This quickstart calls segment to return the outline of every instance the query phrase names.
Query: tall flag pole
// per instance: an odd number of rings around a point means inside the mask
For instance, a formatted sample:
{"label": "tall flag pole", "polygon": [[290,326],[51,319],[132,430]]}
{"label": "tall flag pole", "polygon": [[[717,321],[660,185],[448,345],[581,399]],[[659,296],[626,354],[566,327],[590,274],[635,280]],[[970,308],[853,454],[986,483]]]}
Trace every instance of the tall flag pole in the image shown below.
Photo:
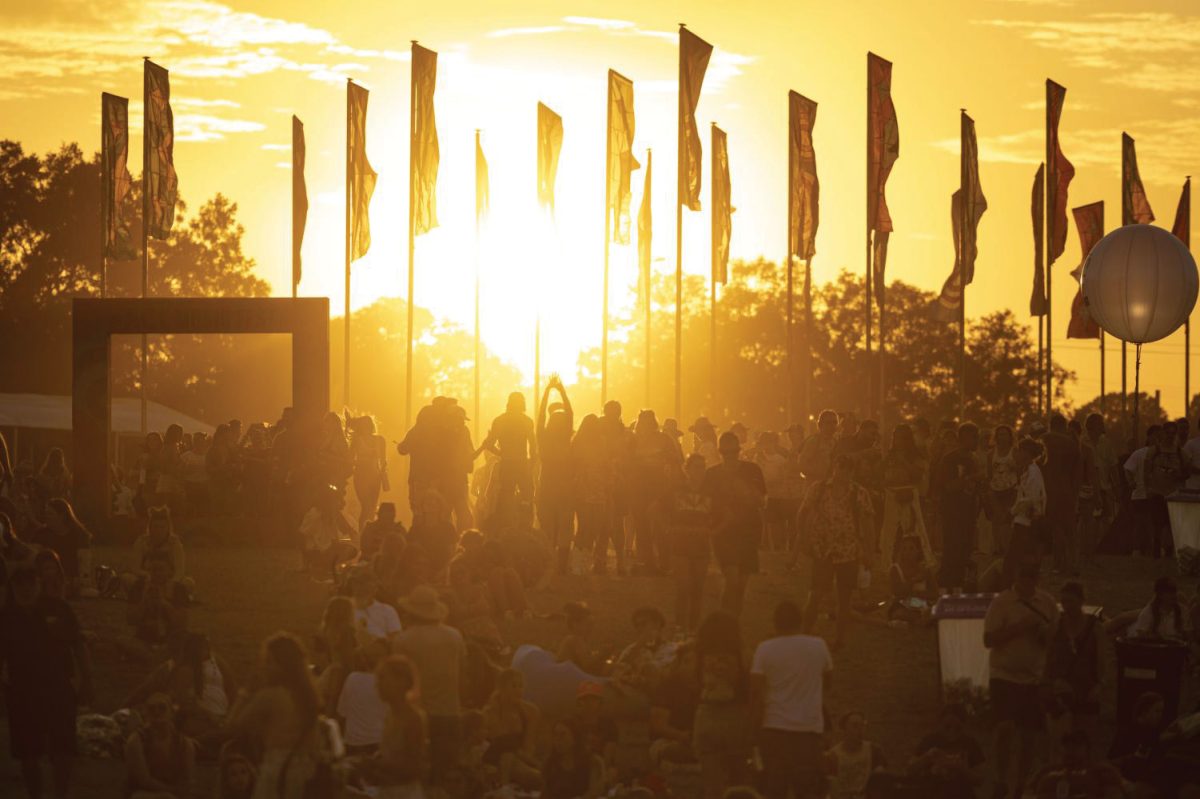
{"label": "tall flag pole", "polygon": [[106,296],[107,260],[129,260],[137,255],[130,237],[129,222],[125,213],[125,203],[132,186],[132,178],[128,168],[129,131],[128,126],[128,99],[102,92],[101,201],[102,233],[100,287],[101,297]]}
{"label": "tall flag pole", "polygon": [[487,162],[481,146],[480,129],[475,129],[475,165],[476,199],[474,257],[475,265],[474,310],[474,416],[475,439],[479,439],[481,412],[481,359],[480,310],[480,289],[481,277],[480,268],[481,234],[482,222],[490,207],[490,198],[488,168]]}
{"label": "tall flag pole", "polygon": [[682,215],[685,204],[692,211],[700,211],[700,191],[702,175],[702,147],[695,119],[695,113],[707,67],[713,50],[712,46],[692,33],[681,22],[679,32],[679,64],[678,87],[677,147],[675,326],[675,418],[682,418]]}
{"label": "tall flag pole", "polygon": [[794,263],[797,258],[804,260],[805,347],[803,368],[804,382],[801,418],[807,421],[811,410],[812,311],[811,302],[811,262],[815,252],[815,237],[819,223],[819,187],[812,136],[818,104],[794,91],[789,91],[788,180],[787,311],[787,413],[789,424],[795,422],[794,332]]}
{"label": "tall flag pole", "polygon": [[632,149],[635,132],[635,123],[632,81],[610,68],[608,72],[606,124],[604,256],[602,313],[601,396],[602,402],[607,402],[608,370],[609,293],[609,264],[610,240],[625,245],[630,243],[631,172],[641,166],[634,157]]}
{"label": "tall flag pole", "polygon": [[1037,411],[1040,416],[1044,413],[1044,324],[1047,305],[1044,262],[1045,218],[1044,204],[1045,196],[1045,164],[1041,162],[1037,170],[1032,188],[1031,211],[1034,248],[1034,265],[1032,289],[1029,306],[1030,315],[1038,319],[1037,381]]}
{"label": "tall flag pole", "polygon": [[712,407],[716,408],[717,394],[717,283],[726,284],[728,280],[728,268],[732,213],[731,190],[726,133],[713,123],[711,127],[712,146],[711,213],[711,252],[712,266],[710,280],[711,295],[710,302],[710,400]]}
{"label": "tall flag pole", "polygon": [[[867,54],[867,209],[865,295],[865,327],[867,364],[867,409],[873,408],[873,401],[869,366],[872,349],[872,296],[875,289],[883,285],[881,263],[879,276],[875,275],[876,267],[874,259],[878,249],[885,259],[888,234],[894,230],[886,199],[886,183],[899,153],[899,138],[898,123],[891,93],[892,63],[872,53]],[[883,308],[882,296],[878,301]]]}
{"label": "tall flag pole", "polygon": [[[1190,250],[1190,205],[1191,191],[1190,176],[1187,176],[1182,189],[1172,230],[1173,234]],[[1184,329],[1185,340],[1184,355],[1185,362],[1184,375],[1184,417],[1190,410],[1191,397],[1190,386],[1190,313],[1189,318],[1185,320]]]}
{"label": "tall flag pole", "polygon": [[371,243],[369,216],[369,207],[377,177],[367,158],[366,147],[366,121],[369,91],[347,79],[346,156],[345,270],[344,275],[344,370],[343,403],[348,406],[350,402],[351,280],[351,263],[367,253]]}
{"label": "tall flag pole", "polygon": [[410,140],[407,314],[405,404],[405,423],[406,429],[412,420],[413,393],[415,293],[415,237],[438,227],[436,189],[440,157],[434,102],[436,83],[437,53],[421,46],[414,39],[411,43],[410,114]]}
{"label": "tall flag pole", "polygon": [[1046,83],[1046,161],[1047,169],[1045,210],[1046,214],[1046,329],[1045,368],[1046,412],[1048,417],[1053,411],[1053,362],[1052,355],[1053,327],[1052,268],[1055,261],[1064,251],[1067,233],[1067,211],[1069,185],[1075,174],[1074,168],[1062,152],[1059,139],[1059,126],[1067,89],[1047,78]]}
{"label": "tall flag pole", "polygon": [[650,407],[651,377],[651,322],[652,300],[652,200],[652,150],[647,149],[645,178],[638,218],[638,295],[644,314],[645,358],[645,388],[644,407]]}
{"label": "tall flag pole", "polygon": [[293,114],[292,122],[292,297],[296,298],[302,274],[301,251],[305,232],[308,208],[308,201],[305,178],[306,149],[303,122]]}
{"label": "tall flag pole", "polygon": [[[1142,184],[1137,163],[1135,140],[1123,131],[1121,139],[1122,149],[1122,225],[1139,224],[1148,224],[1155,219]],[[1125,420],[1127,413],[1127,342],[1122,342],[1121,354],[1122,372],[1122,419]],[[1135,396],[1134,403],[1139,400]]]}
{"label": "tall flag pole", "polygon": [[[174,131],[168,71],[146,58],[144,62],[143,208],[142,277],[142,297],[149,297],[148,258],[149,238],[165,239],[169,237],[174,220],[178,188],[178,182],[173,160]],[[148,374],[148,359],[147,336],[142,334],[142,358],[140,403],[141,431],[147,433],[148,423],[147,392]]]}
{"label": "tall flag pole", "polygon": [[[541,207],[549,212],[551,219],[554,219],[555,199],[555,192],[558,164],[563,138],[563,128],[561,116],[539,101],[537,108],[537,184],[538,200]],[[539,305],[535,310],[535,361],[534,394],[535,405],[540,400],[541,388],[540,382],[541,370],[541,322]]]}
{"label": "tall flag pole", "polygon": [[1087,309],[1080,284],[1084,266],[1091,251],[1104,236],[1104,205],[1103,200],[1072,209],[1072,211],[1080,241],[1081,256],[1079,265],[1070,273],[1078,288],[1073,300],[1067,334],[1067,339],[1099,339],[1101,330]]}

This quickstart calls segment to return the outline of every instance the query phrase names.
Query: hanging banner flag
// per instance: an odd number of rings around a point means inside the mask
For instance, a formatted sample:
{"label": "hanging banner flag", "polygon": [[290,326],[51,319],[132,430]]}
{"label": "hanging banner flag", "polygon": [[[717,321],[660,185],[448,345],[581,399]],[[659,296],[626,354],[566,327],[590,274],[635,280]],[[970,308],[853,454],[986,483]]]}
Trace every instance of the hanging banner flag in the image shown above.
{"label": "hanging banner flag", "polygon": [[712,281],[724,284],[728,281],[728,265],[731,234],[731,217],[733,210],[731,203],[731,192],[726,133],[714,124],[711,129],[713,153],[712,202]]}
{"label": "hanging banner flag", "polygon": [[490,194],[488,164],[477,136],[476,143],[475,161],[476,167],[476,220],[482,220],[487,214],[490,208]]}
{"label": "hanging banner flag", "polygon": [[378,176],[368,161],[366,149],[366,120],[369,95],[368,90],[348,81],[347,89],[348,141],[348,164],[351,200],[351,261],[360,258],[368,252],[371,243],[369,213],[369,206]]}
{"label": "hanging banner flag", "polygon": [[1154,221],[1155,217],[1151,209],[1139,172],[1134,139],[1122,132],[1122,213],[1123,225],[1132,224],[1148,224]]}
{"label": "hanging banner flag", "polygon": [[635,123],[632,81],[611,69],[608,73],[608,158],[607,195],[610,205],[607,213],[612,214],[612,231],[613,241],[626,245],[630,243],[631,213],[631,173],[641,166],[634,157],[632,149],[635,132]]}
{"label": "hanging banner flag", "polygon": [[412,47],[412,67],[411,80],[412,102],[412,143],[413,193],[414,235],[420,235],[438,227],[436,190],[440,156],[434,105],[434,97],[436,81],[437,53],[413,42]]}
{"label": "hanging banner flag", "polygon": [[1048,78],[1046,84],[1046,126],[1047,160],[1046,191],[1048,208],[1047,235],[1049,240],[1048,267],[1064,252],[1067,235],[1067,211],[1069,186],[1075,174],[1075,169],[1063,154],[1059,138],[1059,124],[1064,106],[1066,89]]}
{"label": "hanging banner flag", "polygon": [[1046,315],[1047,307],[1044,262],[1044,195],[1045,167],[1044,163],[1038,166],[1032,191],[1031,210],[1035,251],[1034,264],[1033,284],[1029,307],[1031,316],[1038,317]]}
{"label": "hanging banner flag", "polygon": [[537,182],[539,203],[553,213],[555,205],[555,191],[558,163],[563,137],[562,119],[559,115],[539,101],[537,108]]}
{"label": "hanging banner flag", "polygon": [[138,253],[132,242],[125,204],[132,186],[132,178],[127,166],[129,141],[128,118],[128,99],[102,92],[102,149],[101,156],[103,219],[105,225],[103,254],[105,258],[116,260],[130,260],[136,258]]}
{"label": "hanging banner flag", "polygon": [[679,192],[682,204],[692,211],[701,211],[700,197],[702,170],[702,145],[695,119],[695,113],[707,67],[714,47],[681,26],[679,36],[679,83],[678,122],[680,154],[679,163]]}
{"label": "hanging banner flag", "polygon": [[[1086,260],[1092,249],[1104,237],[1104,202],[1101,201],[1073,209],[1073,215],[1080,240],[1081,258],[1079,265],[1070,273],[1078,286]],[[1085,339],[1099,339],[1101,334],[1099,326],[1092,318],[1085,304],[1080,286],[1072,302],[1071,313],[1066,338]]]}
{"label": "hanging banner flag", "polygon": [[147,140],[147,162],[144,166],[147,218],[145,222],[149,236],[163,240],[170,235],[174,220],[178,188],[178,182],[173,160],[174,131],[173,126],[173,114],[170,104],[169,71],[146,59],[144,66],[144,134]]}
{"label": "hanging banner flag", "polygon": [[651,289],[651,255],[652,233],[652,152],[648,150],[647,155],[645,179],[638,219],[637,245],[638,249],[638,293],[639,303],[649,304]]}
{"label": "hanging banner flag", "polygon": [[868,84],[870,88],[868,107],[868,127],[870,142],[868,169],[869,225],[871,230],[877,232],[892,232],[894,228],[886,200],[886,183],[899,153],[899,141],[898,122],[891,94],[892,63],[868,52]]}
{"label": "hanging banner flag", "polygon": [[791,90],[789,96],[789,196],[790,200],[789,237],[789,255],[807,261],[815,255],[815,238],[819,223],[819,187],[812,136],[817,108],[817,103]]}
{"label": "hanging banner flag", "polygon": [[305,179],[306,148],[303,123],[293,114],[292,121],[292,257],[293,273],[292,277],[293,287],[298,286],[301,280],[302,271],[301,264],[301,252],[307,220],[308,200]]}
{"label": "hanging banner flag", "polygon": [[987,201],[982,191],[978,163],[978,149],[974,121],[964,113],[960,117],[961,155],[960,180],[962,184],[952,197],[952,225],[955,250],[955,260],[953,270],[945,282],[940,295],[935,304],[935,317],[945,320],[957,319],[959,315],[963,289],[972,283],[977,255],[977,228],[980,220],[987,207]]}
{"label": "hanging banner flag", "polygon": [[1185,182],[1182,189],[1172,230],[1172,234],[1176,236],[1184,245],[1190,249],[1190,176]]}

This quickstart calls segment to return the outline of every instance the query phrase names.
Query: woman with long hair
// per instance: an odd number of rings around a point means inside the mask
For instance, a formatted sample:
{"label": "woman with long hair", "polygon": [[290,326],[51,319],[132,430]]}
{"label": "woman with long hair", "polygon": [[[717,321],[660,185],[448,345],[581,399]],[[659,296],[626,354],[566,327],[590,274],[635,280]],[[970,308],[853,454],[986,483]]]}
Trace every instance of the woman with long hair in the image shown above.
{"label": "woman with long hair", "polygon": [[895,556],[896,545],[903,537],[914,536],[920,541],[926,560],[931,560],[932,553],[923,518],[919,498],[919,488],[923,481],[926,464],[919,451],[912,428],[906,424],[899,424],[893,431],[892,445],[883,461],[884,506],[882,528],[880,534],[880,550],[884,568],[890,568]]}
{"label": "woman with long hair", "polygon": [[314,454],[318,480],[322,483],[336,486],[339,490],[343,490],[354,469],[352,456],[341,416],[330,411],[322,417],[317,430],[317,445]]}
{"label": "woman with long hair", "polygon": [[[573,535],[574,507],[571,444],[573,432],[573,410],[564,387],[557,375],[552,375],[543,393],[539,408],[537,424],[539,467],[537,496],[539,526],[556,556],[557,572],[563,575],[567,572]],[[557,391],[560,399],[552,410],[550,404],[550,391]]]}
{"label": "woman with long hair", "polygon": [[641,565],[651,574],[661,573],[669,568],[667,548],[663,540],[663,528],[673,489],[680,479],[681,458],[670,436],[661,430],[654,412],[650,410],[642,410],[639,414],[631,441],[632,472],[630,484],[630,517],[633,524],[637,557]]}
{"label": "woman with long hair", "polygon": [[325,715],[334,715],[337,703],[345,678],[353,668],[355,653],[358,648],[360,636],[355,619],[355,607],[352,599],[345,596],[333,596],[325,606],[321,626],[314,640],[314,658],[322,668],[317,679],[318,692],[322,699]]}
{"label": "woman with long hair", "polygon": [[69,502],[61,497],[50,499],[46,505],[46,524],[33,535],[34,542],[55,552],[61,561],[67,582],[67,595],[71,598],[77,597],[79,593],[81,574],[81,565],[80,551],[90,546],[92,536],[79,520]]}
{"label": "woman with long hair", "polygon": [[1015,456],[1015,437],[1012,428],[1007,425],[998,425],[993,432],[993,446],[987,451],[987,473],[988,487],[985,510],[991,523],[993,541],[999,555],[1005,552],[1010,542],[1013,522],[1011,509],[1015,501],[1020,475],[1017,470]]}
{"label": "woman with long hair", "polygon": [[523,699],[524,677],[519,671],[509,668],[496,675],[494,691],[484,707],[484,733],[489,745],[483,755],[483,762],[499,770],[500,784],[514,782],[527,789],[540,784],[541,776],[534,755],[539,712],[536,706]]}
{"label": "woman with long hair", "polygon": [[156,432],[150,432],[145,437],[138,460],[138,475],[134,503],[138,515],[144,517],[148,508],[159,504],[157,493],[160,474],[162,468],[164,443],[161,435]]}
{"label": "woman with long hair", "polygon": [[[575,505],[578,521],[574,542],[575,550],[586,553],[592,550],[594,561],[594,572],[601,573],[605,572],[615,479],[611,459],[607,451],[602,423],[597,415],[589,414],[582,419],[571,445]],[[617,546],[618,571],[623,569],[624,559],[623,547]]]}
{"label": "woman with long hair", "polygon": [[393,655],[382,660],[375,669],[377,691],[387,710],[382,736],[377,756],[363,764],[363,775],[369,783],[379,787],[378,799],[422,799],[425,795],[421,782],[427,776],[429,765],[429,750],[427,721],[417,702],[417,676],[415,667],[405,656]]}
{"label": "woman with long hair", "polygon": [[389,490],[386,457],[386,443],[383,437],[377,434],[375,422],[371,416],[366,415],[349,419],[348,425],[350,432],[350,451],[353,463],[353,486],[360,506],[359,511],[358,526],[360,533],[375,516],[381,492]]}
{"label": "woman with long hair", "polygon": [[228,665],[214,653],[208,637],[201,633],[188,633],[181,642],[180,653],[168,678],[168,690],[179,712],[178,726],[190,737],[204,743],[212,743],[220,739],[220,730],[237,695],[237,684]]}
{"label": "woman with long hair", "polygon": [[261,687],[252,693],[243,691],[229,714],[228,727],[234,735],[246,735],[257,741],[263,752],[253,798],[258,799],[303,799],[306,789],[316,770],[316,758],[319,740],[319,698],[310,674],[305,650],[299,640],[287,633],[277,633],[264,643],[260,657]]}

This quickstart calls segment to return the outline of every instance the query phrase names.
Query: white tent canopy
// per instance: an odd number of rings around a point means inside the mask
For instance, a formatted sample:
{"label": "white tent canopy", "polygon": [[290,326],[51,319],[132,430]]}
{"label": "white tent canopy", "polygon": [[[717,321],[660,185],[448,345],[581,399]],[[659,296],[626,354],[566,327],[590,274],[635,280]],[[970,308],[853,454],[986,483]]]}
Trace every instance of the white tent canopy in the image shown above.
{"label": "white tent canopy", "polygon": [[[72,400],[70,396],[31,394],[0,394],[0,427],[9,427],[33,429],[72,430]],[[163,432],[170,424],[178,424],[188,433],[203,432],[210,434],[215,430],[212,426],[158,403],[147,402],[148,430]],[[136,398],[112,398],[110,428],[115,433],[141,433],[140,401]]]}

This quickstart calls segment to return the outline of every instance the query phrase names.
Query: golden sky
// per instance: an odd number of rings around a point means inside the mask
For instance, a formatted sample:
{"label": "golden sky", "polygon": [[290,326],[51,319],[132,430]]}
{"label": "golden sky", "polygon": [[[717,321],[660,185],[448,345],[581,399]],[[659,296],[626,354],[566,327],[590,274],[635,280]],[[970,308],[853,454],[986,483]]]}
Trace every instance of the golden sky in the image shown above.
{"label": "golden sky", "polygon": [[[345,79],[351,77],[371,90],[367,151],[380,176],[371,213],[373,245],[354,268],[353,305],[405,293],[409,40],[439,52],[437,111],[441,151],[438,230],[418,239],[416,300],[469,327],[472,309],[473,131],[480,127],[491,169],[493,214],[484,236],[484,337],[502,355],[530,368],[534,304],[542,306],[545,368],[571,374],[578,349],[598,343],[600,330],[605,74],[611,66],[635,81],[638,155],[654,148],[655,269],[673,269],[677,23],[682,22],[716,47],[696,115],[705,145],[704,212],[685,214],[684,269],[704,273],[708,267],[708,123],[727,130],[734,207],[732,257],[778,259],[785,246],[786,90],[794,89],[820,103],[814,137],[823,203],[814,270],[818,281],[864,266],[865,56],[869,49],[894,62],[893,89],[902,149],[887,189],[894,223],[888,274],[936,291],[952,265],[949,198],[958,182],[958,109],[964,106],[976,120],[988,210],[981,221],[975,283],[966,292],[969,317],[1008,306],[1026,316],[1032,265],[1029,195],[1034,172],[1043,155],[1043,81],[1049,76],[1068,88],[1061,130],[1063,149],[1077,169],[1070,206],[1105,200],[1108,228],[1120,222],[1120,134],[1125,129],[1137,140],[1141,173],[1159,223],[1170,226],[1182,181],[1200,158],[1200,9],[1190,0],[850,0],[846,2],[566,2],[547,0],[412,3],[311,0],[43,0],[0,3],[0,134],[41,152],[70,140],[98,150],[101,90],[131,98],[131,170],[140,170],[141,56],[150,56],[171,71],[181,195],[193,206],[220,190],[239,202],[248,250],[279,295],[289,293],[290,195],[290,115],[298,114],[307,128],[310,209],[301,294],[330,296],[332,308],[342,308]],[[1080,260],[1073,222],[1066,251],[1054,269],[1054,355],[1080,374],[1073,398],[1085,402],[1100,389],[1096,343],[1064,340],[1074,285],[1067,274]],[[555,226],[535,213],[535,106],[540,99],[564,117]],[[1169,412],[1183,411],[1182,334],[1145,348],[1143,386],[1160,389]],[[634,249],[614,246],[612,300],[619,305],[632,300]],[[1109,390],[1119,388],[1119,347],[1109,346]],[[633,208],[639,205],[643,173],[636,172]]]}

